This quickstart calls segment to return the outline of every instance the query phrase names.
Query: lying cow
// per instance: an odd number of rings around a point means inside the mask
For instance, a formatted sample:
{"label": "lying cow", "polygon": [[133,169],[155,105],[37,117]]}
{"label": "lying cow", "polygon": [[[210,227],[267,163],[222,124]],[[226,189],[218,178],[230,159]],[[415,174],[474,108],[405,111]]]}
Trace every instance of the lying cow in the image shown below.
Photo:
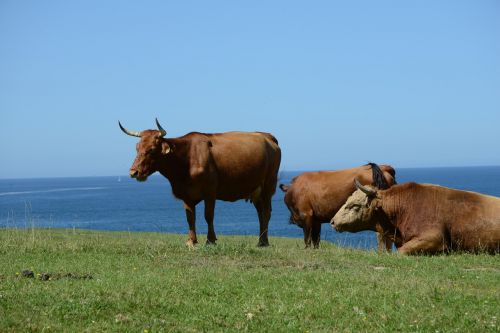
{"label": "lying cow", "polygon": [[337,231],[344,231],[355,232],[365,230],[373,230],[383,234],[394,242],[400,253],[407,254],[447,252],[454,251],[477,251],[500,252],[500,198],[472,192],[457,190],[430,184],[407,183],[394,186],[386,190],[378,190],[370,186],[364,186],[356,181],[357,190],[347,201],[330,222]]}
{"label": "lying cow", "polygon": [[210,134],[193,132],[177,138],[165,138],[166,132],[156,120],[158,130],[145,130],[141,132],[128,131],[119,123],[121,130],[128,135],[140,138],[137,148],[137,155],[130,171],[130,176],[140,181],[145,181],[149,175],[157,171],[169,180],[174,196],[183,201],[189,228],[189,238],[187,243],[190,247],[197,242],[195,223],[195,207],[200,201],[204,201],[205,209],[204,214],[208,227],[207,243],[215,243],[217,238],[213,226],[215,200],[234,201],[245,198],[251,200],[257,211],[260,225],[259,246],[268,246],[268,225],[271,214],[271,200],[276,188],[278,171],[281,158],[281,152],[275,137],[268,133],[256,132],[233,132]]}
{"label": "lying cow", "polygon": [[[395,183],[395,171],[390,165],[378,165],[373,162],[363,166],[349,169],[333,171],[306,172],[292,179],[291,185],[280,184],[281,191],[286,192],[284,201],[291,213],[290,223],[296,224],[303,229],[305,246],[310,247],[312,242],[315,248],[319,248],[321,228],[321,223],[328,223],[348,198],[356,189],[353,181],[356,177],[364,184],[372,184],[382,189],[388,188]],[[379,251],[385,247],[390,252],[393,245],[388,241],[379,239]]]}

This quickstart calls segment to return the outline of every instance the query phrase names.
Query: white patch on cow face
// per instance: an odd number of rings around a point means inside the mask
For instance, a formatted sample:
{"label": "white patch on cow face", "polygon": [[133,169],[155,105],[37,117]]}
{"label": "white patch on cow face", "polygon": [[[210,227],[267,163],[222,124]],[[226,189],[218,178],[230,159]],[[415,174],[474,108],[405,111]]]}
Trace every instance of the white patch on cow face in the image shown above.
{"label": "white patch on cow face", "polygon": [[344,231],[355,232],[370,229],[369,225],[373,214],[373,210],[371,206],[372,200],[364,193],[360,190],[356,190],[348,199],[332,219],[330,223],[336,230],[340,232]]}

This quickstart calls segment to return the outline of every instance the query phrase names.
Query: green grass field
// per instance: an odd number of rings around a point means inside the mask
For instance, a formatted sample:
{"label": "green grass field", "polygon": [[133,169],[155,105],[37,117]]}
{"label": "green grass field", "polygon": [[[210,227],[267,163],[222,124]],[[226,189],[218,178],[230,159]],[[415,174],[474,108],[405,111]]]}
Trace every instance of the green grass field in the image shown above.
{"label": "green grass field", "polygon": [[[155,332],[159,331],[178,332],[222,331],[285,332],[500,332],[500,256],[459,254],[453,255],[408,257],[342,248],[323,242],[320,250],[304,250],[302,239],[271,238],[271,247],[256,248],[257,237],[220,237],[217,246],[200,245],[190,250],[183,244],[187,236],[153,233],[134,233],[31,229],[27,230],[2,229],[0,233],[0,332],[99,332],[106,331]],[[24,269],[34,271],[34,278],[21,276]]]}

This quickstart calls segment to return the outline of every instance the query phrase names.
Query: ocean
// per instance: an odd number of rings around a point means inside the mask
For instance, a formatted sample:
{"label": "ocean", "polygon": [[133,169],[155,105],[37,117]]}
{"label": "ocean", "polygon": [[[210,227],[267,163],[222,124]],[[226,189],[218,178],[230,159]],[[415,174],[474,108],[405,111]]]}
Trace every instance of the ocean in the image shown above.
{"label": "ocean", "polygon": [[[187,234],[188,228],[182,202],[173,197],[169,182],[160,175],[152,175],[146,182],[140,183],[125,176],[69,178],[13,179],[0,179],[0,228],[71,228],[117,231],[174,233]],[[453,188],[473,191],[500,197],[500,166],[493,167],[474,167],[397,169],[397,183],[412,181],[423,183],[432,183]],[[259,226],[256,212],[252,204],[241,200],[233,203],[217,201],[214,222],[216,234],[220,237],[226,235],[254,235],[256,244],[259,231]],[[273,198],[273,210],[269,228],[270,243],[273,237],[284,237],[303,238],[302,228],[289,224],[289,212],[283,201],[284,194],[278,189]],[[376,250],[376,238],[374,232],[346,233],[337,233],[327,224],[322,224],[321,241],[329,241],[342,246]],[[199,239],[202,243],[206,238],[207,227],[203,217],[203,202],[197,206],[197,231]],[[288,183],[301,172],[281,172],[279,183]]]}

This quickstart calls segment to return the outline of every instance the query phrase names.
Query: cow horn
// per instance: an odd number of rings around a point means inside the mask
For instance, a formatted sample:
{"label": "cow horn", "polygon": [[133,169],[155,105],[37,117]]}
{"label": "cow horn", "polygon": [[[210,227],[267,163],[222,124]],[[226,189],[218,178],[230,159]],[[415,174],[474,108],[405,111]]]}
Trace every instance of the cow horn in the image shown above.
{"label": "cow horn", "polygon": [[364,193],[369,196],[375,196],[377,192],[377,191],[370,188],[363,186],[355,177],[354,182],[356,187]]}
{"label": "cow horn", "polygon": [[120,120],[119,122],[119,126],[120,128],[125,134],[136,137],[140,137],[141,136],[141,132],[131,131],[128,130],[121,125]]}
{"label": "cow horn", "polygon": [[164,137],[167,133],[159,123],[157,118],[155,118],[156,124],[160,132],[162,137]]}

